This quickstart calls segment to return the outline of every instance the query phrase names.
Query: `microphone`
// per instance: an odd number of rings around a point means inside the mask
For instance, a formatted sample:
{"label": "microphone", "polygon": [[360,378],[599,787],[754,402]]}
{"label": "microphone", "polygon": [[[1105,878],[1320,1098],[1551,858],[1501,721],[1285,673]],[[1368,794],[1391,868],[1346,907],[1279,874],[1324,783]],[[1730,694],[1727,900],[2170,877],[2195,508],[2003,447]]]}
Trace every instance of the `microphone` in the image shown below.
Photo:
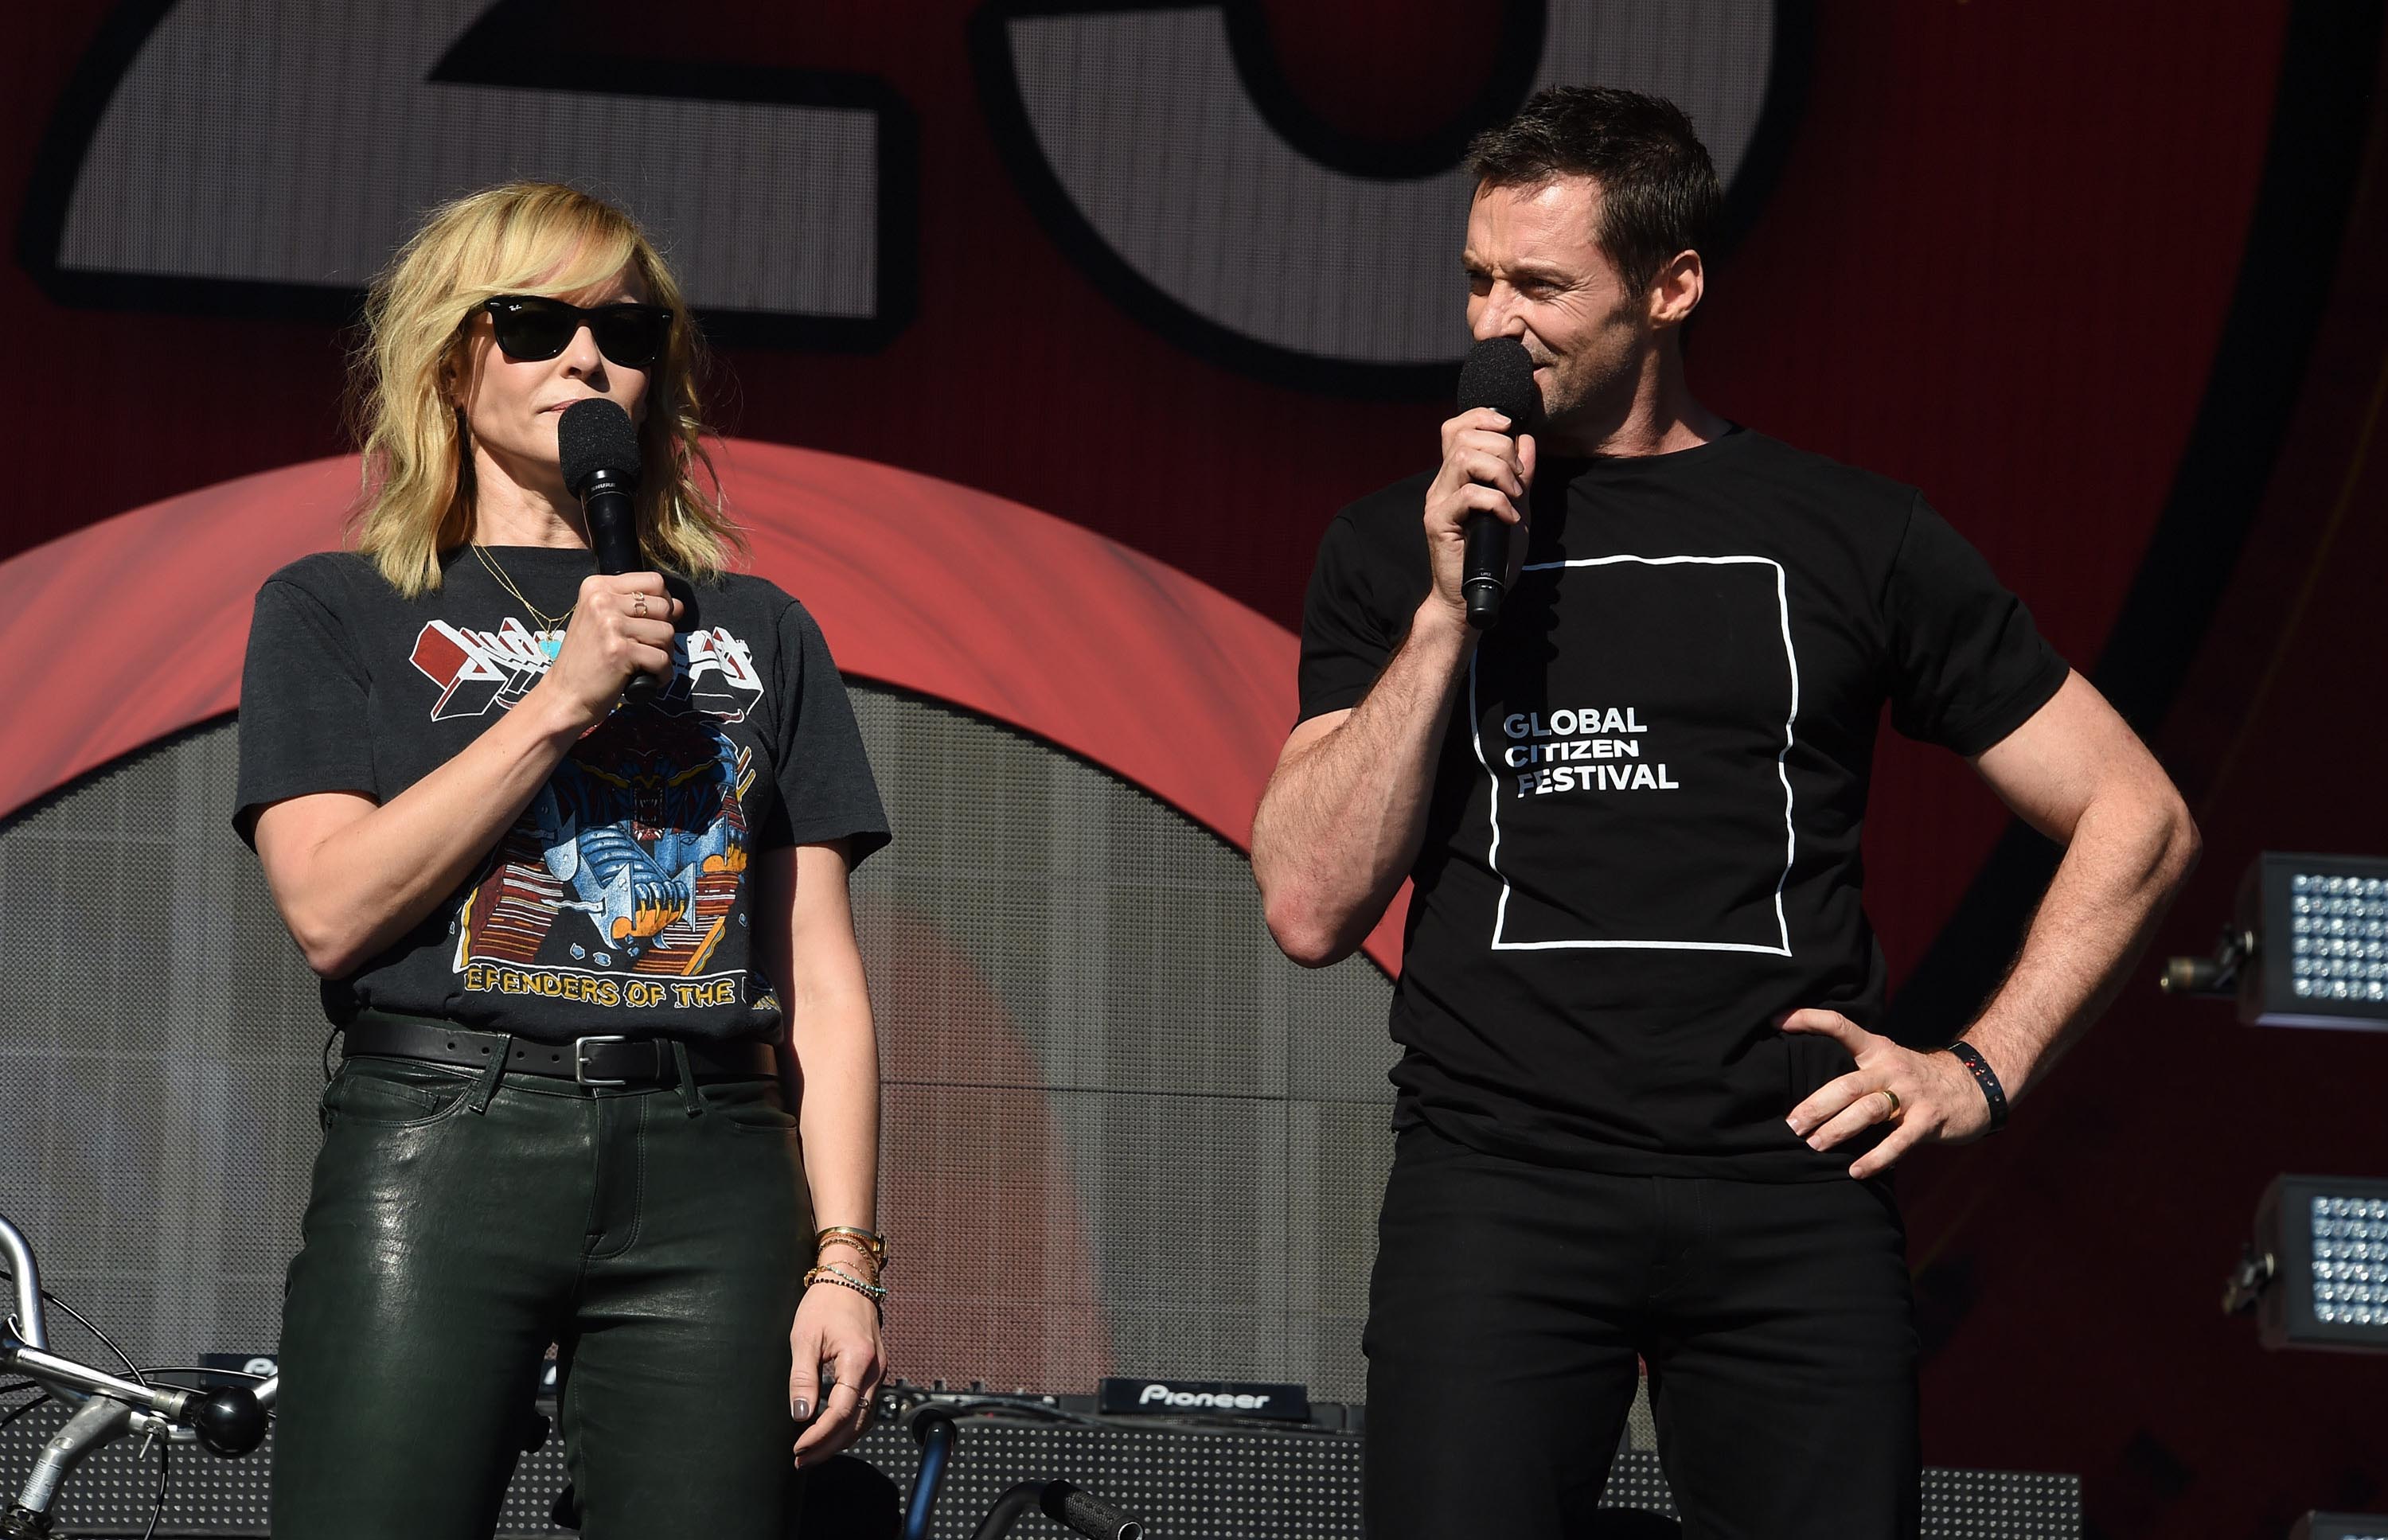
{"label": "microphone", "polygon": [[[560,466],[567,490],[582,504],[600,573],[611,575],[643,569],[636,531],[633,498],[643,466],[636,431],[627,412],[613,401],[593,398],[574,403],[561,414],[558,426]],[[636,701],[652,698],[660,681],[642,670],[633,673],[624,688],[625,698]]]}
{"label": "microphone", "polygon": [[[1457,387],[1457,407],[1462,412],[1487,406],[1508,418],[1510,436],[1538,428],[1543,408],[1533,378],[1533,360],[1519,338],[1505,335],[1480,340],[1472,347],[1462,366]],[[1464,526],[1463,593],[1468,623],[1478,630],[1489,629],[1497,620],[1506,588],[1511,525],[1492,513],[1473,513]]]}

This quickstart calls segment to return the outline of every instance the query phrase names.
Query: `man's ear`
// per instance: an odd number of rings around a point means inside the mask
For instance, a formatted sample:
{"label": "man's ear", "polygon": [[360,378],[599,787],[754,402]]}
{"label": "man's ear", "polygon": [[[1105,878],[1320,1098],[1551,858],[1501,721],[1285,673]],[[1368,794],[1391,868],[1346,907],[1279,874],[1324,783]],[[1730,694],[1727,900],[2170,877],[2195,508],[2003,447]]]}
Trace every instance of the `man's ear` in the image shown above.
{"label": "man's ear", "polygon": [[1677,327],[1687,321],[1697,306],[1704,293],[1704,267],[1699,253],[1687,248],[1668,260],[1655,276],[1648,295],[1652,324],[1662,329]]}

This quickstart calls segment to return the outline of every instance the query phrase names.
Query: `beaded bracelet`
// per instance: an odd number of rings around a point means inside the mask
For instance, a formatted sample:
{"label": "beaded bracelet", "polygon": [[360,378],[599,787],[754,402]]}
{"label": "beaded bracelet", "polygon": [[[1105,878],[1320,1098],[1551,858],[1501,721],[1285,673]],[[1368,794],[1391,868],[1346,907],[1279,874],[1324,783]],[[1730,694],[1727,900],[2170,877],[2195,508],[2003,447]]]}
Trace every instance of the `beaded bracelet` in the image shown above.
{"label": "beaded bracelet", "polygon": [[846,1264],[817,1257],[815,1269],[826,1273],[834,1273],[856,1278],[858,1281],[875,1288],[883,1288],[881,1274],[870,1266],[866,1258],[853,1264],[850,1272]]}
{"label": "beaded bracelet", "polygon": [[883,1286],[862,1280],[833,1266],[822,1265],[809,1269],[804,1276],[803,1281],[807,1287],[814,1281],[824,1279],[839,1282],[863,1293],[875,1299],[885,1299],[890,1292]]}
{"label": "beaded bracelet", "polygon": [[865,1282],[835,1268],[818,1266],[805,1273],[802,1281],[803,1286],[807,1289],[817,1281],[831,1281],[861,1294],[872,1303],[876,1314],[883,1322],[883,1306],[889,1292],[883,1287]]}

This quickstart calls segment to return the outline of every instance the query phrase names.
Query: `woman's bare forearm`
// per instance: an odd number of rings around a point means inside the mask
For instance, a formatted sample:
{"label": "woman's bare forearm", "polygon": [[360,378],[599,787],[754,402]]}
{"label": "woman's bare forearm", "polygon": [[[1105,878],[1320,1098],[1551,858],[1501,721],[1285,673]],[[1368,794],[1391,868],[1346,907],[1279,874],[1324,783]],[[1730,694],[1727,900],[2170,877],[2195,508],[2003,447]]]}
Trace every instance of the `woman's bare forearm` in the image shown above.
{"label": "woman's bare forearm", "polygon": [[456,756],[387,802],[376,806],[354,797],[310,796],[274,804],[260,813],[256,829],[259,851],[277,908],[314,971],[329,978],[344,977],[398,940],[455,891],[516,819],[583,729],[568,712],[550,709],[536,688]]}
{"label": "woman's bare forearm", "polygon": [[803,1083],[799,1119],[807,1176],[817,1228],[843,1225],[875,1231],[880,1081],[874,1029],[868,996],[859,990],[807,992],[790,1013],[790,1041]]}
{"label": "woman's bare forearm", "polygon": [[672,666],[673,624],[682,612],[659,574],[641,572],[584,578],[561,647],[540,681],[463,751],[384,804],[340,791],[297,797],[263,809],[257,823],[257,846],[276,906],[314,970],[328,978],[346,977],[424,919],[476,869],[579,737],[608,715],[633,670],[660,674]]}
{"label": "woman's bare forearm", "polygon": [[799,1085],[799,1123],[815,1225],[875,1229],[880,1081],[875,1027],[852,919],[846,845],[843,840],[766,852],[756,867],[759,961],[781,984],[790,1048]]}
{"label": "woman's bare forearm", "polygon": [[1252,863],[1271,932],[1287,954],[1304,966],[1323,966],[1351,953],[1376,925],[1417,856],[1443,738],[1475,640],[1463,617],[1431,595],[1416,614],[1408,635],[1365,698],[1340,722],[1313,738],[1298,727],[1269,783],[1253,821]]}

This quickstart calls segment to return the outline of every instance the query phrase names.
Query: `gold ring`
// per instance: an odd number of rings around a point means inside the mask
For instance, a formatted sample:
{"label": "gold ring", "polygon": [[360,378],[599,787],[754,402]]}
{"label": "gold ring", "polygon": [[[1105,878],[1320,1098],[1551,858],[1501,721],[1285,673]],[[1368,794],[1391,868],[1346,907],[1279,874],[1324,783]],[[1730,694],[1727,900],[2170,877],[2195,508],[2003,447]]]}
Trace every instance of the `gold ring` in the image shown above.
{"label": "gold ring", "polygon": [[645,618],[647,613],[646,605],[647,597],[642,593],[634,594],[634,613],[637,618]]}
{"label": "gold ring", "polygon": [[1886,1087],[1880,1089],[1880,1093],[1888,1099],[1890,1105],[1886,1118],[1897,1118],[1900,1110],[1900,1102],[1896,1092]]}

